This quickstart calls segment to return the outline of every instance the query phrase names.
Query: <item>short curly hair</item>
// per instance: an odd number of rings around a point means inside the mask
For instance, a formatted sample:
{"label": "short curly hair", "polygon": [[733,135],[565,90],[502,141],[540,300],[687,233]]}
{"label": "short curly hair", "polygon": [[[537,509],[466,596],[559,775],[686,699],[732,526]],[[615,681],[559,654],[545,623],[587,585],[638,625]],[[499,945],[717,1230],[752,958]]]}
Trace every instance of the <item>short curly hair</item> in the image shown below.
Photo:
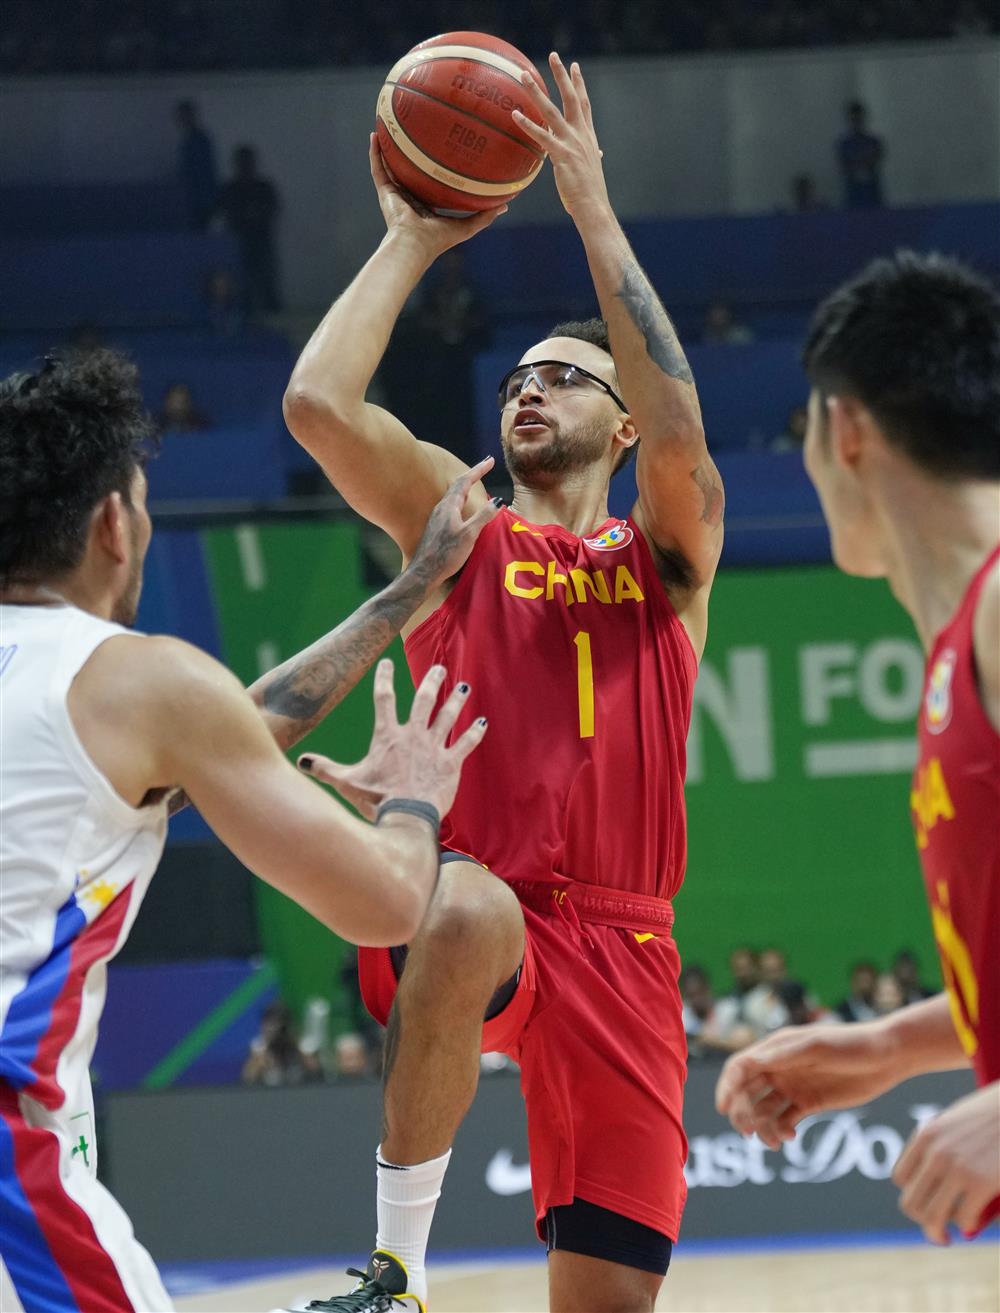
{"label": "short curly hair", "polygon": [[17,373],[0,382],[0,586],[57,577],[76,567],[84,555],[92,512],[112,491],[118,491],[129,506],[136,469],[143,465],[154,440],[155,428],[143,405],[136,366],[118,352],[102,350],[63,358],[47,357],[38,371]]}

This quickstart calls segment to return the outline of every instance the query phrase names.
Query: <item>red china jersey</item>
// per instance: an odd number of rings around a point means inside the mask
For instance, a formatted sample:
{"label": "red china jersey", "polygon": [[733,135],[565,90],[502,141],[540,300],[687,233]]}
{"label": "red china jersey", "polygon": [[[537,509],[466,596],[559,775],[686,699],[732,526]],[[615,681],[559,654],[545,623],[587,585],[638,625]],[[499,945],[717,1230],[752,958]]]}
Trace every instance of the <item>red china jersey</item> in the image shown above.
{"label": "red china jersey", "polygon": [[1000,737],[985,714],[978,689],[973,646],[973,626],[977,603],[988,573],[1000,556],[998,547],[974,577],[954,618],[938,636],[928,658],[924,697],[919,722],[919,756],[911,794],[911,807],[938,950],[956,1031],[981,1085],[1000,1080]]}
{"label": "red china jersey", "polygon": [[469,854],[504,880],[541,880],[555,875],[654,897],[671,898],[682,884],[686,855],[684,788],[687,736],[697,664],[691,642],[665,594],[647,544],[632,520],[611,519],[584,539],[557,525],[535,525],[506,508],[486,527],[449,598],[407,639],[406,650],[414,681],[419,681],[433,662],[444,664],[451,680],[467,679],[473,686],[468,717],[484,715],[490,720],[485,740],[466,762],[457,799],[442,828],[442,845]]}

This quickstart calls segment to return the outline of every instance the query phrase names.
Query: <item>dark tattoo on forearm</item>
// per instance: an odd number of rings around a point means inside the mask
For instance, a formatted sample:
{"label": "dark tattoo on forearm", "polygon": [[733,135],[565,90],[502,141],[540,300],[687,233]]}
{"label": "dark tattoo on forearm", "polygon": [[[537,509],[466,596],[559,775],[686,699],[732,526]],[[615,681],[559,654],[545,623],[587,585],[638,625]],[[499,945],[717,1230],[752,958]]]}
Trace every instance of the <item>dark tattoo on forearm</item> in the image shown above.
{"label": "dark tattoo on forearm", "polygon": [[691,471],[691,477],[704,497],[704,505],[700,520],[713,528],[721,527],[724,517],[725,501],[723,487],[714,469],[702,464]]}
{"label": "dark tattoo on forearm", "polygon": [[405,583],[400,578],[393,588],[367,602],[331,633],[260,680],[250,691],[264,711],[286,719],[287,725],[271,726],[280,747],[288,748],[300,740],[350,692],[400,631],[422,599],[419,582]]}
{"label": "dark tattoo on forearm", "polygon": [[668,315],[638,263],[632,259],[625,266],[621,285],[616,295],[625,305],[631,318],[643,336],[648,354],[655,364],[668,376],[684,383],[693,383],[693,376],[676,333]]}

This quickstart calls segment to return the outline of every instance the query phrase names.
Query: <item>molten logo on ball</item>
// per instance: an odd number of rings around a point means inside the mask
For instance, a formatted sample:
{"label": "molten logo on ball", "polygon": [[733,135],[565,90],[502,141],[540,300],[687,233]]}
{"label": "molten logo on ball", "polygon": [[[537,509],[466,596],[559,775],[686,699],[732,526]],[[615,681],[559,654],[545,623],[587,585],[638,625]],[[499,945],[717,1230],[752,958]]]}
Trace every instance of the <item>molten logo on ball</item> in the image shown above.
{"label": "molten logo on ball", "polygon": [[472,77],[461,73],[452,78],[451,86],[457,90],[469,92],[496,105],[505,111],[517,110],[523,112],[524,106],[508,95],[502,92],[499,87],[482,82],[478,82]]}

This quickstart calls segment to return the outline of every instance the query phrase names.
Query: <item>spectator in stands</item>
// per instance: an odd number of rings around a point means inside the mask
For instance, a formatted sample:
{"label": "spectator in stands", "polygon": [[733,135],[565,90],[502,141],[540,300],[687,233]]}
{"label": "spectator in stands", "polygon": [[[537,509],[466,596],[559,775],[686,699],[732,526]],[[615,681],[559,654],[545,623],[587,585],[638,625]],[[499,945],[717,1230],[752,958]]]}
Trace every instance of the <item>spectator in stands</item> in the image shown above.
{"label": "spectator in stands", "polygon": [[880,1016],[905,1006],[906,998],[897,978],[892,972],[884,972],[879,975],[874,992],[873,1000],[876,1013]]}
{"label": "spectator in stands", "polygon": [[316,1054],[304,1053],[296,1037],[290,1011],[284,1003],[277,1001],[268,1005],[263,1014],[259,1032],[252,1042],[249,1054],[242,1070],[242,1081],[247,1084],[259,1084],[271,1087],[299,1084],[322,1077],[322,1068]]}
{"label": "spectator in stands", "polygon": [[220,268],[211,272],[205,282],[204,302],[207,325],[212,333],[221,337],[237,337],[245,330],[245,315],[235,280],[228,270]]}
{"label": "spectator in stands", "polygon": [[175,106],[174,117],[179,133],[177,160],[177,177],[183,193],[189,226],[195,231],[203,231],[208,227],[215,210],[218,194],[218,180],[214,145],[210,136],[200,122],[197,104],[190,100],[181,100]]}
{"label": "spectator in stands", "polygon": [[819,196],[813,176],[809,174],[801,174],[793,177],[791,185],[793,211],[797,213],[812,213],[826,209],[826,204]]}
{"label": "spectator in stands", "polygon": [[730,306],[722,300],[717,300],[708,307],[705,316],[701,341],[707,343],[739,345],[754,341],[754,334],[749,327],[737,321]]}
{"label": "spectator in stands", "polygon": [[740,945],[733,949],[729,957],[729,968],[732,981],[732,988],[728,997],[734,998],[741,1003],[743,999],[759,982],[760,976],[759,963],[757,953],[748,945]]}
{"label": "spectator in stands", "polygon": [[902,991],[904,1003],[909,1004],[931,997],[937,992],[925,986],[920,979],[919,962],[911,950],[903,949],[898,952],[893,962],[891,970]]}
{"label": "spectator in stands", "polygon": [[787,1019],[784,1024],[795,1025],[805,1025],[814,1023],[829,1024],[839,1024],[841,1020],[840,1016],[820,1005],[815,1004],[807,995],[805,987],[800,981],[784,980],[777,985],[776,992],[781,1004],[785,1010]]}
{"label": "spectator in stands", "polygon": [[189,385],[183,382],[174,382],[165,391],[158,418],[160,428],[163,433],[189,433],[203,430],[211,427],[211,419],[195,405],[193,393]]}
{"label": "spectator in stands", "polygon": [[[360,1039],[365,1053],[364,1070],[377,1076],[381,1070],[384,1032],[368,1011],[362,999],[358,971],[358,956],[356,946],[346,945],[339,973],[339,988],[347,1015],[349,1034]],[[346,1045],[347,1057],[343,1059],[334,1045],[334,1070],[340,1073],[342,1060],[349,1062],[357,1059],[356,1049]]]}
{"label": "spectator in stands", "polygon": [[850,974],[850,994],[837,1005],[836,1012],[846,1022],[858,1022],[872,1020],[877,1014],[875,1003],[875,992],[878,976],[877,967],[871,961],[863,961],[855,964]]}
{"label": "spectator in stands", "polygon": [[258,174],[256,149],[246,144],[236,147],[233,158],[233,174],[219,192],[218,207],[227,228],[237,240],[240,252],[244,303],[247,314],[274,313],[281,309],[277,274],[275,230],[280,208],[279,194],[274,183]]}
{"label": "spectator in stands", "polygon": [[785,956],[780,950],[772,947],[763,950],[759,956],[760,981],[744,998],[742,1016],[758,1037],[767,1034],[787,1023],[787,1010],[781,998],[778,987],[787,979],[787,966]]}
{"label": "spectator in stands", "polygon": [[752,1029],[740,1021],[734,1009],[725,1007],[727,1000],[715,1000],[708,974],[703,967],[692,964],[682,970],[679,981],[682,1000],[682,1019],[688,1040],[689,1056],[699,1057],[711,1052],[730,1053],[751,1043],[756,1037]]}
{"label": "spectator in stands", "polygon": [[774,451],[781,451],[802,450],[805,438],[808,414],[807,407],[803,405],[795,406],[789,413],[784,431],[776,436],[770,443],[770,449]]}
{"label": "spectator in stands", "polygon": [[836,150],[843,183],[844,205],[849,208],[873,208],[883,205],[882,172],[885,150],[883,139],[867,130],[867,108],[863,102],[856,100],[849,103],[846,108],[848,131],[838,139]]}
{"label": "spectator in stands", "polygon": [[337,1079],[348,1079],[368,1077],[374,1074],[370,1050],[363,1035],[355,1031],[342,1033],[335,1041],[333,1048],[333,1068]]}

